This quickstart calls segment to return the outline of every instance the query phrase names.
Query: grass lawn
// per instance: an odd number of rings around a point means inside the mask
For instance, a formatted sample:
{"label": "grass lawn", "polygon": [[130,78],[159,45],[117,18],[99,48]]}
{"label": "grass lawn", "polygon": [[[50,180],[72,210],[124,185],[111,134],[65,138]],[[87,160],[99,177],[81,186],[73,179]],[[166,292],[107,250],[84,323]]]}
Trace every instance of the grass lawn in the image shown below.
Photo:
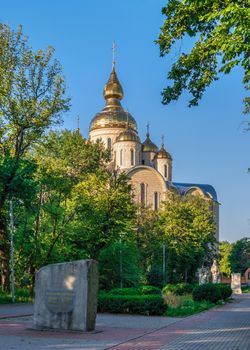
{"label": "grass lawn", "polygon": [[165,295],[164,298],[168,305],[168,307],[165,313],[165,316],[175,317],[179,317],[188,316],[207,310],[217,305],[221,305],[221,303],[216,304],[206,301],[194,301],[191,295],[177,296],[173,295],[169,294],[171,295]]}

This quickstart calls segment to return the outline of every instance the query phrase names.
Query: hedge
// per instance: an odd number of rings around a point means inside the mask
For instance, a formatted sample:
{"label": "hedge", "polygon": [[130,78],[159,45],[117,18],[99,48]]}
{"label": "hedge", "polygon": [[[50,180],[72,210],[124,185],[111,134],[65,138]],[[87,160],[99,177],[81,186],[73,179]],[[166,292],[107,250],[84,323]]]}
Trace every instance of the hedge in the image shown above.
{"label": "hedge", "polygon": [[98,304],[98,311],[100,312],[121,313],[125,313],[147,315],[162,315],[166,310],[166,306],[163,299],[161,295],[113,295],[108,293],[104,294],[103,293],[99,295]]}
{"label": "hedge", "polygon": [[221,296],[223,300],[225,300],[231,297],[232,293],[232,290],[230,286],[225,284],[216,284],[217,288],[219,288],[221,292]]}
{"label": "hedge", "polygon": [[222,299],[225,300],[231,296],[232,292],[231,288],[229,286],[222,284],[216,284],[208,283],[195,287],[192,294],[195,301],[207,300],[208,301],[215,303]]}
{"label": "hedge", "polygon": [[113,295],[161,295],[161,291],[159,288],[152,286],[141,286],[137,288],[115,288],[109,291],[108,294]]}

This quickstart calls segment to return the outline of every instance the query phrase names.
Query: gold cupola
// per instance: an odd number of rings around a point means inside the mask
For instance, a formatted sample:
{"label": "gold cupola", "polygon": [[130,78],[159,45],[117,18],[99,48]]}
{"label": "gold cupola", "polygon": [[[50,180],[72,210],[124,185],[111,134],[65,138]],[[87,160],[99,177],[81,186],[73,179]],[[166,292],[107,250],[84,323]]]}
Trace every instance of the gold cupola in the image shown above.
{"label": "gold cupola", "polygon": [[129,113],[128,111],[126,112],[127,116],[127,122],[126,129],[120,133],[116,139],[116,142],[130,141],[140,143],[140,139],[137,133],[130,127],[129,120]]}
{"label": "gold cupola", "polygon": [[168,159],[172,160],[171,154],[165,150],[163,143],[161,147],[161,148],[157,154],[156,154],[155,158],[158,159]]}
{"label": "gold cupola", "polygon": [[[123,97],[123,90],[117,76],[114,64],[108,81],[104,87],[103,95],[106,101],[106,104],[102,111],[96,114],[94,118],[91,121],[89,131],[106,128],[119,128],[126,129],[127,117],[127,112],[125,112],[120,102]],[[131,129],[137,133],[137,124],[135,120],[130,113],[128,114],[129,124]]]}
{"label": "gold cupola", "polygon": [[151,141],[149,131],[149,124],[147,125],[147,129],[146,140],[142,143],[143,147],[143,149],[142,147],[143,152],[152,152],[157,153],[158,151],[158,147]]}
{"label": "gold cupola", "polygon": [[164,144],[164,135],[162,135],[162,142],[161,149],[159,150],[155,156],[155,159],[167,159],[172,160],[172,157],[170,153],[166,151]]}

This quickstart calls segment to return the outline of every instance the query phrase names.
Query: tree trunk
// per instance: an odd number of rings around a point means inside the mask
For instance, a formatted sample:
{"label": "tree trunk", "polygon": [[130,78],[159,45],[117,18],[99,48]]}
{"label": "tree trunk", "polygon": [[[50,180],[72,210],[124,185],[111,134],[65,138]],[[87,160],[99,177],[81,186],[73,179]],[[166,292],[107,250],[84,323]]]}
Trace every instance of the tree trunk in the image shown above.
{"label": "tree trunk", "polygon": [[1,282],[2,286],[2,290],[6,292],[10,292],[10,273],[9,262],[9,258],[5,256],[3,256],[3,252],[1,252],[2,258],[1,266],[2,270]]}
{"label": "tree trunk", "polygon": [[185,267],[185,283],[187,283],[188,277],[187,267],[186,269]]}
{"label": "tree trunk", "polygon": [[0,247],[1,267],[1,280],[2,290],[8,292],[10,291],[10,268],[9,264],[10,260],[10,249],[8,233],[5,220],[0,213]]}

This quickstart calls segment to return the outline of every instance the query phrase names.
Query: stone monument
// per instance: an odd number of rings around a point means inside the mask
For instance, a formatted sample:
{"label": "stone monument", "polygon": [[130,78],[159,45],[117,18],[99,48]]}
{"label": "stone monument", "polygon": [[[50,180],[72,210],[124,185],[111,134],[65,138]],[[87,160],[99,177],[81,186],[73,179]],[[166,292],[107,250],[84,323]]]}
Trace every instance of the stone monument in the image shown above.
{"label": "stone monument", "polygon": [[232,273],[231,276],[231,287],[234,294],[240,294],[242,293],[241,286],[241,274],[239,273]]}
{"label": "stone monument", "polygon": [[213,261],[213,263],[211,269],[212,279],[212,283],[220,283],[220,272],[218,262],[215,258]]}
{"label": "stone monument", "polygon": [[208,269],[203,266],[202,268],[198,269],[198,273],[199,285],[201,285],[209,282],[210,273]]}
{"label": "stone monument", "polygon": [[76,261],[49,265],[41,268],[36,274],[35,291],[34,318],[34,324],[36,328],[48,328],[72,330],[85,331],[93,331],[95,328],[95,324],[97,309],[98,285],[98,263],[94,260],[81,260]]}

